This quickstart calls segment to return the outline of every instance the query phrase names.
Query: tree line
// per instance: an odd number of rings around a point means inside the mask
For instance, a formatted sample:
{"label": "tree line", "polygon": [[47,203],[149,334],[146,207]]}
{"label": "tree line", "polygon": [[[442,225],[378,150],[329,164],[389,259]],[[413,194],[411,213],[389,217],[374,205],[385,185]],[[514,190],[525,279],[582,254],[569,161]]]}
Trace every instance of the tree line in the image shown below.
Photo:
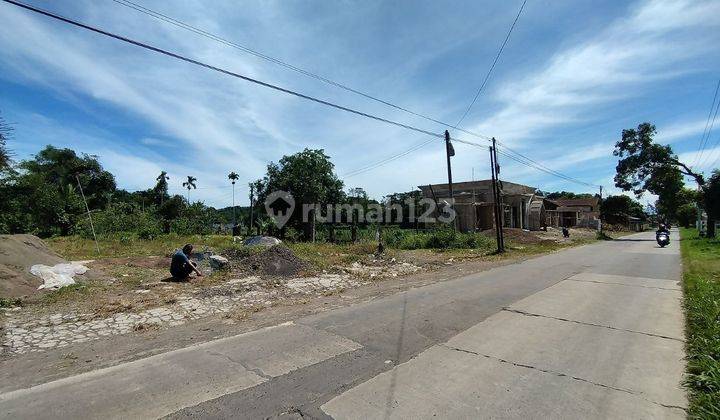
{"label": "tree line", "polygon": [[[289,231],[300,240],[312,237],[312,224],[304,221],[302,211],[296,210],[282,231],[275,230],[265,212],[264,203],[269,194],[279,190],[291,193],[297,203],[360,205],[365,208],[378,202],[370,198],[362,188],[344,189],[344,183],[335,173],[330,157],[321,149],[307,149],[268,164],[264,177],[249,183],[250,207],[230,206],[219,210],[190,200],[190,192],[197,187],[197,177],[189,176],[182,184],[187,190],[186,196],[168,193],[168,173],[163,171],[157,176],[155,185],[145,190],[130,192],[117,187],[115,177],[101,166],[96,155],[79,154],[72,150],[47,146],[31,158],[13,164],[6,144],[12,129],[0,118],[0,198],[0,233],[31,233],[44,237],[59,235],[90,235],[90,229],[83,200],[83,192],[99,234],[133,233],[144,239],[167,233],[190,234],[207,234],[216,232],[218,227],[232,222],[245,227],[245,232],[285,234]],[[720,197],[720,174],[717,170],[708,180],[679,161],[669,146],[658,145],[653,142],[654,126],[645,122],[636,129],[624,130],[620,141],[616,144],[615,155],[619,157],[615,179],[616,186],[639,195],[647,191],[659,196],[656,205],[648,209],[664,221],[692,225],[699,210],[706,211],[710,220],[717,220]],[[624,195],[606,197],[601,204],[601,217],[609,223],[621,223],[629,216],[646,220],[648,213],[638,201]],[[383,203],[403,205],[403,214],[409,214],[406,208],[408,197],[418,203],[422,196],[419,190],[387,195]],[[537,192],[548,199],[571,198],[590,198],[595,195],[566,192]],[[702,187],[698,190],[684,186],[683,175],[692,176]],[[342,213],[340,223],[354,223],[351,215]],[[228,177],[234,188],[239,176],[232,171]]]}

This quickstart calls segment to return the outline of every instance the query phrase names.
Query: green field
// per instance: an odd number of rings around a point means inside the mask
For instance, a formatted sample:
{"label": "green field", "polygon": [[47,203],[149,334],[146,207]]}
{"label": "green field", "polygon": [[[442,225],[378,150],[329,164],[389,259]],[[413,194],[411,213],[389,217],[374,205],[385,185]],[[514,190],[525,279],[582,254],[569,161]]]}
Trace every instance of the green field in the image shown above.
{"label": "green field", "polygon": [[686,382],[689,391],[690,403],[689,418],[720,418],[720,240],[716,239],[699,238],[697,229],[681,229],[681,247],[684,269],[684,285],[687,335],[688,375]]}

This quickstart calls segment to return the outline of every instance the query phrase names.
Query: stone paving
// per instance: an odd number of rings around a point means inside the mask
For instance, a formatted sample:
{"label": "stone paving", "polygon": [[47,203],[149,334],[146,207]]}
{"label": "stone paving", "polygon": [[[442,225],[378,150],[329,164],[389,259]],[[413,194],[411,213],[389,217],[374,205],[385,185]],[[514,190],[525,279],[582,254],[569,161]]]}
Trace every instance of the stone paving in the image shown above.
{"label": "stone paving", "polygon": [[391,268],[361,267],[355,264],[342,274],[324,274],[314,277],[293,278],[277,287],[267,288],[261,285],[261,280],[255,276],[231,280],[224,284],[200,290],[193,296],[179,296],[174,304],[133,313],[119,313],[100,319],[95,318],[90,314],[72,312],[68,313],[58,313],[30,319],[20,310],[5,311],[5,335],[1,344],[6,352],[21,354],[65,347],[70,345],[151,328],[178,326],[190,321],[239,309],[271,305],[280,298],[301,295],[321,294],[360,286],[370,282],[362,277],[375,277],[379,275],[395,276],[421,270],[416,266],[404,262]]}

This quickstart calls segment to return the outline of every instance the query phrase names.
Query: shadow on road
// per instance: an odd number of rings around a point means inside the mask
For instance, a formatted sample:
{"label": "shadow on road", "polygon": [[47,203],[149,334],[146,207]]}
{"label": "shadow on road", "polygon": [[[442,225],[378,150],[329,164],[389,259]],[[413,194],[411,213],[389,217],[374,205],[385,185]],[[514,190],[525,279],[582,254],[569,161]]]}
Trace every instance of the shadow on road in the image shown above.
{"label": "shadow on road", "polygon": [[[393,363],[398,364],[402,355],[404,339],[405,339],[405,330],[407,311],[407,292],[404,292],[400,329],[399,331],[395,357]],[[390,418],[393,404],[397,378],[397,368],[393,368],[391,375],[392,375],[386,402],[386,408],[384,418],[386,419]]]}

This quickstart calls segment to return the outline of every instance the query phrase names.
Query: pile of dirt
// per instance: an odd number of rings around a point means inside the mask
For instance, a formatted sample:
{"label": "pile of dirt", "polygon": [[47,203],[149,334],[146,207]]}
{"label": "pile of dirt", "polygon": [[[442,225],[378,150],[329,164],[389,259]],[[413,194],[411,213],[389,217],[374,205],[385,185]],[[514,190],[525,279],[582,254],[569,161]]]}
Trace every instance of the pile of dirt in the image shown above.
{"label": "pile of dirt", "polygon": [[36,264],[53,265],[65,262],[61,257],[49,249],[42,240],[32,235],[21,234],[17,235],[0,235],[0,297],[11,298],[16,298],[36,293],[38,288],[44,282],[39,278],[29,273],[30,267]]}
{"label": "pile of dirt", "polygon": [[305,262],[299,258],[287,247],[280,245],[276,245],[265,250],[246,257],[239,263],[240,267],[251,272],[269,275],[288,276],[296,276],[305,266]]}

